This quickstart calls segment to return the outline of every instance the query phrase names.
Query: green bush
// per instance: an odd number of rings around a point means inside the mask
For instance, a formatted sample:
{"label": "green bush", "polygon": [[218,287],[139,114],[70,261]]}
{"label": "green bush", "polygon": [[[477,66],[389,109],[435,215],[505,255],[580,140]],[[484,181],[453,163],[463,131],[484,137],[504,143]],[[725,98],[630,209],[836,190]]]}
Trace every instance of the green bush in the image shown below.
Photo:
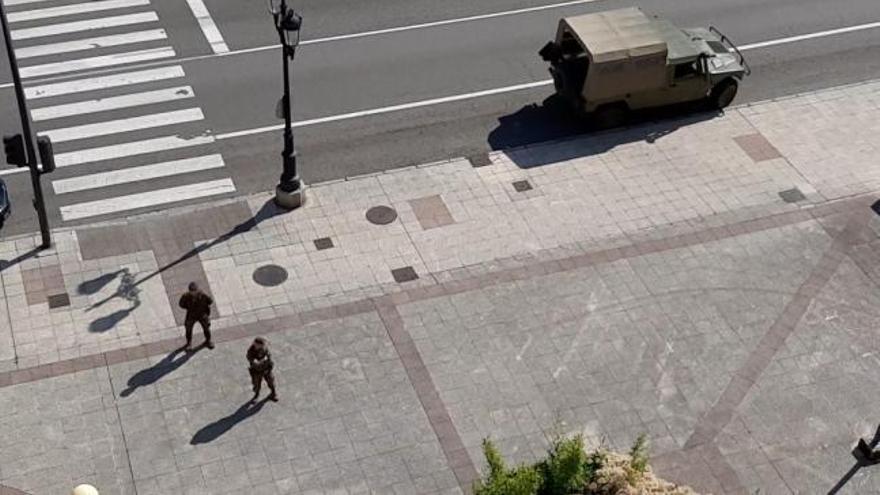
{"label": "green bush", "polygon": [[585,470],[587,458],[584,448],[583,436],[579,435],[569,439],[560,436],[553,440],[547,459],[538,465],[543,478],[539,493],[541,495],[569,495],[583,487],[586,481]]}
{"label": "green bush", "polygon": [[631,485],[635,485],[647,469],[649,459],[647,437],[643,432],[637,438],[629,452],[630,458],[628,473],[628,480]]}
{"label": "green bush", "polygon": [[512,468],[507,467],[502,456],[492,441],[488,439],[483,440],[483,452],[489,469],[483,480],[474,483],[474,495],[566,495],[604,493],[614,493],[627,487],[635,488],[641,484],[648,469],[649,458],[647,437],[643,434],[638,437],[629,452],[629,457],[611,453],[602,446],[588,453],[584,450],[584,438],[580,435],[569,439],[558,433],[551,443],[547,458],[533,465],[522,465]]}
{"label": "green bush", "polygon": [[541,476],[536,468],[529,466],[519,466],[512,469],[508,469],[499,451],[489,439],[484,439],[483,444],[483,450],[489,469],[486,479],[476,483],[474,489],[475,495],[536,495],[541,482]]}
{"label": "green bush", "polygon": [[584,471],[585,485],[595,481],[599,470],[605,466],[607,461],[607,452],[601,445],[600,448],[587,455]]}

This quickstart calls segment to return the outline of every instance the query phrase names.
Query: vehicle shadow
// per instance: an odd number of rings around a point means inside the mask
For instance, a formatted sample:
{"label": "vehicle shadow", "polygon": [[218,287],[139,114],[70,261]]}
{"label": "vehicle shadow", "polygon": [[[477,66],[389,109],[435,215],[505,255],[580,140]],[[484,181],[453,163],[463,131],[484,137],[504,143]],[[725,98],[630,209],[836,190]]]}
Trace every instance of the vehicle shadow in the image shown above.
{"label": "vehicle shadow", "polygon": [[235,412],[212,423],[205,426],[195,433],[189,444],[195,445],[209,443],[215,440],[233,428],[237,424],[254,415],[260,411],[268,401],[268,396],[257,402],[249,401],[240,406]]}
{"label": "vehicle shadow", "polygon": [[[579,117],[556,95],[551,95],[540,104],[530,104],[511,114],[500,117],[498,126],[489,133],[488,143],[492,150],[510,150],[510,159],[521,168],[531,168],[585,156],[600,154],[621,145],[639,141],[653,143],[683,127],[720,116],[722,111],[708,111],[702,103],[679,104],[655,109],[631,112],[628,126],[615,129],[603,130],[595,128],[589,117]],[[558,146],[541,153],[517,153],[515,149],[547,142],[569,140],[577,146]]]}
{"label": "vehicle shadow", "polygon": [[154,384],[162,378],[178,369],[190,359],[203,347],[201,346],[195,348],[193,352],[185,352],[185,346],[174,350],[153,366],[139,371],[130,377],[127,382],[127,387],[119,393],[121,397],[128,397],[139,388]]}

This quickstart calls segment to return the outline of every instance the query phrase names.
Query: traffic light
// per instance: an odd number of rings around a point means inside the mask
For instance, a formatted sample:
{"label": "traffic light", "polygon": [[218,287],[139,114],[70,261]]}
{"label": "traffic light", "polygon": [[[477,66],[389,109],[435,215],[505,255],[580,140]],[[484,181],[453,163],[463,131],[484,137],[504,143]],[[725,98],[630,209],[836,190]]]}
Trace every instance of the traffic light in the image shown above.
{"label": "traffic light", "polygon": [[50,173],[54,171],[56,167],[54,159],[54,154],[52,144],[50,138],[45,136],[37,136],[37,142],[38,152],[42,166],[41,171],[42,174]]}
{"label": "traffic light", "polygon": [[14,165],[20,167],[27,166],[27,161],[24,144],[23,136],[19,133],[14,135],[3,135],[3,141],[4,149],[7,164]]}

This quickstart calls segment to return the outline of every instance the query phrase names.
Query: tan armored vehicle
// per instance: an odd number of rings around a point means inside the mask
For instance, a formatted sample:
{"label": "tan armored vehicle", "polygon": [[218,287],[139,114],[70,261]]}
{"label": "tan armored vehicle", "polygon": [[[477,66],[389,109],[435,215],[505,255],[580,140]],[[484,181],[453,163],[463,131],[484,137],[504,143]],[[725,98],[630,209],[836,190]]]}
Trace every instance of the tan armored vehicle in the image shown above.
{"label": "tan armored vehicle", "polygon": [[574,106],[579,113],[593,113],[598,123],[604,126],[618,125],[624,122],[628,111],[706,99],[712,107],[721,109],[729,105],[736,95],[739,81],[751,72],[740,52],[727,37],[714,28],[679,29],[666,20],[649,17],[638,8],[632,7],[565,18],[560,20],[555,41],[551,41],[540,50],[539,55],[551,64],[550,69],[557,93]]}

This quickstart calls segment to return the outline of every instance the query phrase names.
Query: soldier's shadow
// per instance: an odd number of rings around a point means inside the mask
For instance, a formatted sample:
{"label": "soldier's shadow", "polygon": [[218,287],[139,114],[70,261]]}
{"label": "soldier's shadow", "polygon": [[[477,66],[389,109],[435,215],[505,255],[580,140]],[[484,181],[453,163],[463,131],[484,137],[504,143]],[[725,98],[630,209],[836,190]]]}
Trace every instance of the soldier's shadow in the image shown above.
{"label": "soldier's shadow", "polygon": [[195,445],[208,443],[215,440],[233,428],[234,426],[257,413],[261,410],[268,400],[268,396],[258,402],[248,401],[231,414],[201,428],[192,438],[190,444]]}
{"label": "soldier's shadow", "polygon": [[[160,361],[151,367],[141,370],[129,378],[127,382],[127,388],[120,392],[120,396],[127,397],[139,388],[155,383],[163,377],[173,372],[187,362],[195,353],[184,352],[184,347],[180,347],[170,353]],[[196,352],[201,349],[201,346],[195,349]]]}

